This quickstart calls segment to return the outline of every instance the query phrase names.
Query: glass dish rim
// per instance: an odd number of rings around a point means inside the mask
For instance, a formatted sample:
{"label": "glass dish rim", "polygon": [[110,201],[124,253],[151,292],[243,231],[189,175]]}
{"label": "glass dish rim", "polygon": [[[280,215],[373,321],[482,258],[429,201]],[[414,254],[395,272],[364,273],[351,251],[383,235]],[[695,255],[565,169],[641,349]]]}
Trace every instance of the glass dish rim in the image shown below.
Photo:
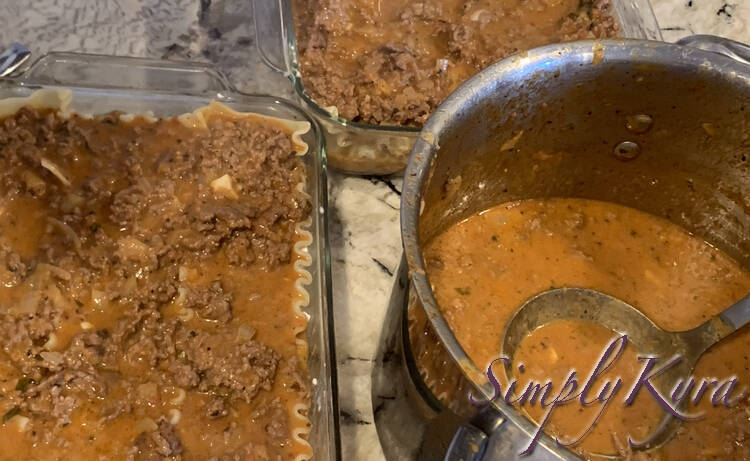
{"label": "glass dish rim", "polygon": [[[324,135],[319,122],[295,103],[286,99],[265,94],[244,93],[236,89],[221,71],[214,68],[211,64],[114,55],[60,51],[49,51],[26,63],[12,74],[0,77],[0,98],[11,97],[7,93],[13,91],[32,92],[42,88],[87,91],[163,96],[165,100],[153,102],[155,110],[168,99],[179,100],[186,104],[205,105],[214,100],[232,106],[254,105],[274,113],[279,109],[310,123],[308,152],[304,159],[307,169],[308,187],[314,187],[317,198],[311,195],[311,224],[308,230],[314,238],[309,253],[312,261],[306,270],[316,267],[317,276],[312,281],[319,299],[310,302],[304,310],[310,318],[315,314],[320,329],[318,342],[326,349],[320,351],[321,373],[310,377],[311,382],[324,378],[328,385],[322,390],[328,394],[322,413],[326,427],[328,447],[326,451],[330,459],[341,460],[341,439],[334,320],[332,298],[332,284],[328,230],[328,208],[327,167]],[[58,82],[56,75],[45,75],[44,66],[69,59],[79,64],[89,61],[101,65],[131,65],[164,71],[185,72],[209,78],[214,86],[207,89],[197,90],[115,85],[99,82]],[[320,451],[311,443],[313,450],[313,459],[318,459]],[[311,413],[316,406],[314,399],[310,406]],[[41,71],[41,77],[35,75],[35,71]]]}

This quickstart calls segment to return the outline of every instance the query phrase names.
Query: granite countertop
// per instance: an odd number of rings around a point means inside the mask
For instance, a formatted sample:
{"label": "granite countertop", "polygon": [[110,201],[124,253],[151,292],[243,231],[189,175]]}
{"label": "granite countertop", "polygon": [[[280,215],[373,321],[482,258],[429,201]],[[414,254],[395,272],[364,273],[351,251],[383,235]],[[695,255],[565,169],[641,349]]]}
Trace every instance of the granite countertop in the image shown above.
{"label": "granite countertop", "polygon": [[[256,50],[250,0],[92,0],[85,2],[73,0],[37,0],[32,10],[24,1],[0,0],[3,13],[0,23],[0,48],[16,41],[26,44],[37,54],[51,50],[77,51],[209,62],[223,70],[240,90],[291,97],[288,82],[262,63]],[[350,177],[332,172],[329,179],[330,223],[335,318],[338,356],[343,459],[372,460],[383,459],[372,415],[370,392],[371,367],[392,283],[392,276],[399,262],[401,249],[398,222],[400,177]],[[684,36],[699,33],[719,35],[750,43],[750,3],[739,0],[651,0],[665,40],[674,41]]]}

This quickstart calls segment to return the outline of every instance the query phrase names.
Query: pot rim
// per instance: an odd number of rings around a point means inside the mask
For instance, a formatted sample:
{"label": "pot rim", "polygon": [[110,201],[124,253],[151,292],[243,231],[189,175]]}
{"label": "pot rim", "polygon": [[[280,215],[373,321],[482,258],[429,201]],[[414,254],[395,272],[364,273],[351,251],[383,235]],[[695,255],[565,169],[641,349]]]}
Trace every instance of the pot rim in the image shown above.
{"label": "pot rim", "polygon": [[[412,149],[404,175],[400,211],[401,236],[412,286],[442,344],[467,378],[485,399],[490,399],[494,390],[487,380],[483,372],[466,353],[441,313],[429,283],[419,242],[419,221],[423,206],[423,189],[431,174],[431,165],[438,156],[440,135],[473,105],[473,101],[502,84],[503,80],[516,78],[519,71],[545,67],[546,71],[573,58],[577,62],[586,62],[591,64],[636,62],[645,64],[670,65],[710,71],[719,78],[740,79],[750,88],[750,67],[736,60],[713,51],[706,51],[690,46],[645,40],[617,39],[613,40],[589,40],[544,46],[514,55],[491,65],[468,80],[447,97],[433,113],[423,127]],[[492,401],[492,405],[530,437],[538,429],[527,417],[503,401]],[[538,442],[564,460],[581,460],[573,452],[557,444],[554,439],[545,433]],[[709,37],[714,40],[737,44],[725,39]],[[479,383],[477,377],[483,377],[483,382]]]}

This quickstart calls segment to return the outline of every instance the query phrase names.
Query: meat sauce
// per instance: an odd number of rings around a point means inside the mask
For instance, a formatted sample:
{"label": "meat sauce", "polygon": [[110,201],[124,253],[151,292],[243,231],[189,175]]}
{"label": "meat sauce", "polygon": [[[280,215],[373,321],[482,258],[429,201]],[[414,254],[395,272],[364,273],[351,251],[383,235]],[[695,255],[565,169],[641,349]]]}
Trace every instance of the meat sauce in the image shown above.
{"label": "meat sauce", "polygon": [[297,336],[306,328],[306,318],[293,305],[302,301],[295,264],[302,256],[292,248],[307,238],[301,226],[309,215],[309,199],[298,187],[304,182],[304,166],[297,155],[306,150],[283,122],[234,112],[217,103],[189,117],[158,119],[114,113],[92,118],[46,109],[23,108],[0,121],[0,334],[4,338],[0,350],[0,460],[270,460],[309,457],[311,448],[298,436],[310,426],[304,415],[309,403],[305,342]]}
{"label": "meat sauce", "polygon": [[[473,361],[482,368],[503,354],[501,345],[504,325],[525,300],[547,289],[563,287],[585,287],[608,293],[636,307],[663,329],[677,331],[693,328],[750,292],[750,274],[720,251],[665,220],[623,206],[580,199],[525,200],[496,206],[450,227],[427,244],[424,257],[438,303],[454,333]],[[652,397],[642,392],[632,407],[623,406],[624,394],[611,403],[591,432],[572,448],[589,459],[600,459],[596,454],[618,455],[622,459],[686,460],[723,459],[729,460],[750,459],[750,401],[746,395],[730,408],[712,405],[709,398],[703,398],[698,407],[688,406],[689,413],[705,411],[704,419],[684,423],[675,438],[660,450],[633,453],[627,442],[628,434],[636,441],[649,433],[664,413]],[[541,327],[525,338],[514,358],[513,367],[496,373],[504,387],[510,373],[522,390],[529,379],[544,383],[548,379],[560,387],[571,368],[587,373],[615,334],[605,328],[584,322],[564,321]],[[698,363],[693,375],[698,379],[737,377],[741,387],[750,384],[750,330],[743,329],[708,351]],[[592,421],[599,407],[583,407],[577,402],[557,408],[547,431],[565,441],[575,440]],[[620,375],[628,387],[640,373],[643,364],[636,359],[639,351],[631,345],[604,378]],[[542,414],[539,405],[522,407],[537,422]],[[524,373],[517,370],[519,362],[525,365]]]}
{"label": "meat sauce", "polygon": [[485,67],[516,52],[551,43],[591,38],[617,37],[619,29],[614,19],[610,0],[430,0],[415,2],[392,0],[293,0],[294,18],[302,77],[306,91],[322,106],[334,106],[341,117],[366,124],[421,126],[441,101],[460,84]]}

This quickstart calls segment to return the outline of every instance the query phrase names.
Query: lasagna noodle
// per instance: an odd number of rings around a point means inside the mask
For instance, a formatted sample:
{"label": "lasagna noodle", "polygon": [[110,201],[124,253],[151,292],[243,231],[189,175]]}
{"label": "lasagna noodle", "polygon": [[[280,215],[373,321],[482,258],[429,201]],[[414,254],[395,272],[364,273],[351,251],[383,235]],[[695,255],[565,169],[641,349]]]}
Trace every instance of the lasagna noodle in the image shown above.
{"label": "lasagna noodle", "polygon": [[[311,232],[312,218],[308,218],[295,224],[295,238],[293,242],[291,263],[296,277],[292,286],[293,292],[291,307],[292,313],[303,324],[293,328],[298,356],[303,361],[302,369],[307,370],[308,354],[309,350],[306,337],[306,326],[312,315],[308,312],[310,297],[306,286],[313,282],[313,278],[308,269],[314,263],[308,247],[313,243],[313,236]],[[280,127],[290,137],[296,156],[303,156],[308,153],[309,147],[302,137],[310,130],[310,123],[306,121],[297,121],[265,116],[260,114],[239,112],[219,102],[213,101],[207,105],[176,117],[181,124],[192,129],[208,129],[208,120],[211,116],[218,115],[234,119],[248,118],[264,121]],[[23,108],[55,110],[61,118],[66,119],[75,114],[86,119],[92,119],[91,115],[77,113],[69,109],[72,98],[72,91],[65,89],[43,89],[36,91],[27,97],[8,98],[0,100],[0,118],[11,116]],[[295,461],[303,461],[311,459],[313,455],[313,449],[308,440],[312,425],[310,418],[310,395],[306,401],[294,403],[288,410],[290,435]],[[118,117],[125,123],[140,118],[152,124],[158,120],[151,111],[140,114],[122,114]],[[309,202],[311,198],[308,192],[304,174],[295,189]],[[66,179],[54,164],[46,165],[42,165],[64,183]],[[316,390],[312,386],[311,393]]]}

